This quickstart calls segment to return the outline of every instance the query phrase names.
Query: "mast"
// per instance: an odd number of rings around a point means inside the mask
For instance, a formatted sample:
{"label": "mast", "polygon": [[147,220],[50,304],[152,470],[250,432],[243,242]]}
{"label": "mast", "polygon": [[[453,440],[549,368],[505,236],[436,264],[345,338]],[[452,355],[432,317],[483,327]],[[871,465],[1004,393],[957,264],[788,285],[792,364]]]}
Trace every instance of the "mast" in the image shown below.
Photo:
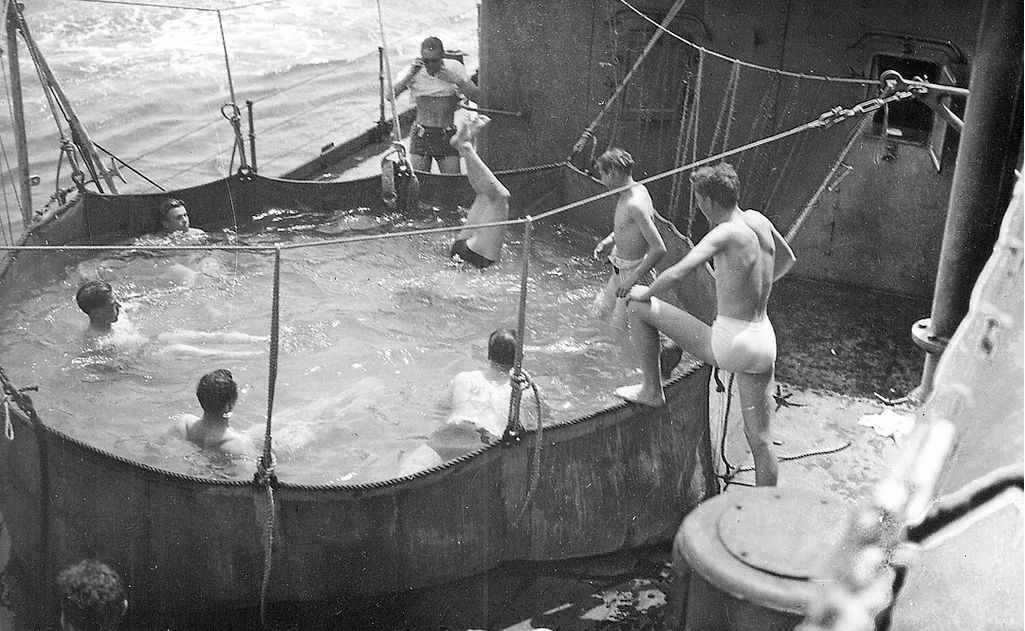
{"label": "mast", "polygon": [[11,98],[15,140],[18,164],[18,170],[20,194],[20,204],[24,228],[28,228],[32,219],[32,199],[27,140],[26,135],[17,39],[18,23],[15,2],[9,2],[7,6],[4,17],[6,25],[8,57],[9,67],[11,78]]}
{"label": "mast", "polygon": [[72,139],[79,148],[85,163],[94,179],[99,174],[104,180],[112,193],[119,193],[112,174],[107,170],[81,122],[78,118],[71,104],[45,59],[32,38],[27,24],[16,2],[11,2],[11,8],[16,11],[17,19],[24,39],[34,61],[47,84],[43,89],[50,88],[60,104],[72,133]]}

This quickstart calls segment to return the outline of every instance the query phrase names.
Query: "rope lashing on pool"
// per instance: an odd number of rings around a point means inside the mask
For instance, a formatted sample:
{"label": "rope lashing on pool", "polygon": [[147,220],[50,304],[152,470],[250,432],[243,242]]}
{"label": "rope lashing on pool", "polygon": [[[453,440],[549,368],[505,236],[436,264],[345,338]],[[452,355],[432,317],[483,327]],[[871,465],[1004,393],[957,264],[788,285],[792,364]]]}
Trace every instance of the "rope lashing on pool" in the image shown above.
{"label": "rope lashing on pool", "polygon": [[274,471],[275,464],[272,452],[272,418],[278,363],[280,295],[280,275],[281,249],[279,244],[275,249],[275,253],[269,350],[269,362],[267,408],[263,452],[253,479],[257,487],[265,492],[267,509],[265,521],[263,525],[264,565],[261,582],[260,601],[261,622],[264,628],[268,628],[266,616],[267,594],[273,562],[273,532],[275,513],[273,491],[277,481]]}
{"label": "rope lashing on pool", "polygon": [[[671,32],[663,27],[655,31],[638,57],[631,68],[623,78],[612,95],[606,100],[604,105],[598,114],[582,133],[580,137],[575,144],[567,160],[570,160],[581,152],[589,138],[593,136],[595,131],[602,120],[623,92],[635,73],[644,61],[664,32]],[[663,24],[668,26],[685,4],[685,0],[676,0],[663,19]]]}
{"label": "rope lashing on pool", "polygon": [[523,429],[520,419],[520,411],[522,388],[520,383],[523,379],[522,374],[523,348],[525,340],[525,326],[531,245],[533,226],[533,220],[529,215],[526,220],[523,242],[523,248],[518,310],[517,331],[514,361],[510,374],[510,399],[507,425],[502,440],[508,442],[517,441]]}
{"label": "rope lashing on pool", "polygon": [[657,22],[636,8],[625,0],[618,0],[624,5],[643,19],[656,27],[656,29],[664,31],[673,38],[697,50],[719,59],[745,67],[779,75],[802,79],[822,81],[826,83],[849,84],[870,86],[878,82],[868,79],[845,77],[839,77],[793,72],[748,62],[722,54],[701,46],[669,30],[664,25]]}
{"label": "rope lashing on pool", "polygon": [[521,372],[520,379],[520,392],[529,386],[533,392],[536,407],[537,419],[537,429],[532,457],[531,473],[526,493],[516,519],[517,522],[521,521],[532,502],[540,477],[540,463],[543,441],[543,408],[539,388],[526,370]]}

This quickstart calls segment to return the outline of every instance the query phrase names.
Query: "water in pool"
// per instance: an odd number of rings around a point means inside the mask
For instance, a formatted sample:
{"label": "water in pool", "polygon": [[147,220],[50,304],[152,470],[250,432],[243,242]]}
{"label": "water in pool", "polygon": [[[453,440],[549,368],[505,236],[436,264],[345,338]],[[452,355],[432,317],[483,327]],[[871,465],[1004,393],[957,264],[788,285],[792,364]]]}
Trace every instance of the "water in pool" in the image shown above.
{"label": "water in pool", "polygon": [[[7,374],[20,385],[39,385],[33,401],[45,423],[73,437],[120,456],[176,472],[198,475],[249,478],[254,469],[252,462],[228,462],[212,457],[170,431],[181,412],[201,413],[194,391],[199,377],[216,368],[230,368],[241,388],[231,424],[259,440],[263,435],[266,410],[273,265],[272,254],[210,250],[185,253],[77,256],[55,253],[51,271],[35,270],[36,282],[25,282],[2,314],[0,340]],[[457,372],[485,366],[487,336],[498,327],[516,327],[520,283],[522,231],[513,228],[501,264],[481,272],[447,259],[452,233],[288,249],[281,254],[280,343],[273,421],[278,477],[284,481],[312,484],[353,484],[395,477],[402,454],[411,454],[444,422],[449,381]],[[544,392],[555,422],[577,418],[615,403],[614,387],[639,379],[632,349],[626,335],[590,318],[590,304],[607,273],[589,259],[593,241],[550,224],[534,229],[524,365]],[[376,226],[380,218],[354,212],[332,217],[304,215],[283,211],[265,215],[237,237],[244,243],[318,243],[329,233]],[[78,284],[93,277],[110,281],[124,306],[113,344],[98,345],[84,336],[87,320],[73,302]]]}

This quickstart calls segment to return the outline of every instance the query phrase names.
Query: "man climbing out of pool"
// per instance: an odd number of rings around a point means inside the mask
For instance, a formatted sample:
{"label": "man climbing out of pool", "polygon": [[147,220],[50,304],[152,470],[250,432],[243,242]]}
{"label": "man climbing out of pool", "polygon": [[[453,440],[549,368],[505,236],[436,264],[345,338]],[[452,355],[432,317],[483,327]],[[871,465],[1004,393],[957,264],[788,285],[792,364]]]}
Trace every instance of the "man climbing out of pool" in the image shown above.
{"label": "man climbing out of pool", "polygon": [[458,126],[456,133],[451,140],[451,144],[466,161],[468,180],[476,194],[468,212],[465,227],[458,235],[449,254],[482,269],[491,265],[499,259],[504,241],[506,230],[505,226],[473,227],[482,224],[508,220],[510,193],[478,155],[473,144],[480,131],[490,120],[486,116],[470,113]]}
{"label": "man climbing out of pool", "polygon": [[90,280],[82,284],[76,292],[76,302],[79,307],[89,318],[89,324],[88,331],[93,334],[104,335],[112,332],[112,325],[119,320],[121,305],[115,296],[112,287],[108,282],[101,280]]}
{"label": "man climbing out of pool", "polygon": [[[654,222],[655,210],[648,189],[633,180],[632,171],[635,162],[631,155],[621,148],[610,148],[595,161],[602,181],[609,190],[626,187],[617,197],[612,232],[597,244],[592,254],[594,259],[611,265],[612,270],[605,286],[596,296],[593,308],[596,317],[610,322],[613,326],[623,329],[627,328],[626,298],[632,286],[642,281],[650,283],[655,277],[654,268],[668,250]],[[666,379],[681,359],[682,351],[674,342],[667,339],[661,341],[664,375]]]}
{"label": "man climbing out of pool", "polygon": [[203,376],[197,384],[196,395],[203,410],[203,417],[198,417],[192,414],[182,414],[176,424],[176,430],[190,441],[206,449],[215,449],[235,457],[252,456],[256,454],[256,448],[251,438],[245,434],[228,426],[229,420],[238,398],[238,388],[231,372],[225,369],[217,369]]}
{"label": "man climbing out of pool", "polygon": [[596,245],[592,254],[597,261],[610,263],[612,270],[605,287],[595,298],[594,310],[597,317],[610,318],[614,324],[626,327],[626,298],[633,286],[641,281],[650,282],[654,279],[654,267],[668,250],[654,223],[655,210],[648,189],[635,182],[632,176],[634,160],[628,152],[619,148],[610,148],[596,160],[602,183],[610,190],[624,188],[617,196],[612,231]]}
{"label": "man climbing out of pool", "polygon": [[475,102],[479,99],[480,91],[470,78],[466,69],[459,61],[446,58],[443,43],[438,37],[425,38],[421,46],[421,57],[415,60],[407,71],[394,85],[394,92],[396,96],[408,88],[415,103],[417,118],[411,133],[412,139],[410,149],[412,167],[417,171],[430,172],[432,161],[436,159],[440,173],[460,173],[460,154],[450,141],[456,131],[454,120],[456,111],[460,105],[460,94]]}
{"label": "man climbing out of pool", "polygon": [[[662,406],[665,401],[659,366],[659,332],[667,334],[693,356],[737,375],[746,436],[754,458],[757,486],[772,486],[778,482],[778,462],[771,438],[771,409],[776,343],[775,333],[767,315],[767,305],[773,283],[786,274],[796,262],[793,251],[769,220],[757,211],[738,208],[739,179],[731,164],[721,163],[695,170],[690,177],[697,204],[712,228],[680,262],[662,272],[650,287],[635,285],[628,296],[632,338],[641,358],[642,384],[617,388],[617,396],[645,405]],[[718,314],[711,326],[653,296],[710,262],[714,262]]]}

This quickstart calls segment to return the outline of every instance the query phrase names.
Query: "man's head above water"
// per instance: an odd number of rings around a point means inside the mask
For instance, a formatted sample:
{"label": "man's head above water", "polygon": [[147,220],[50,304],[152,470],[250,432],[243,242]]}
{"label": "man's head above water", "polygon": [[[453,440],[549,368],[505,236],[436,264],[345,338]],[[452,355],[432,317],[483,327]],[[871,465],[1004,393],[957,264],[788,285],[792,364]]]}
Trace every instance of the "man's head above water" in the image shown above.
{"label": "man's head above water", "polygon": [[190,222],[186,206],[182,200],[174,198],[170,198],[165,200],[160,206],[158,214],[161,230],[168,233],[179,232],[187,232],[190,227]]}
{"label": "man's head above water", "polygon": [[120,313],[120,304],[114,296],[113,288],[108,282],[101,280],[92,280],[84,283],[80,286],[76,294],[76,302],[81,310],[89,316],[91,329],[100,330],[109,330],[112,323],[117,321]]}
{"label": "man's head above water", "polygon": [[489,336],[488,351],[488,359],[504,369],[511,369],[515,362],[516,350],[516,332],[512,329],[497,329]]}

